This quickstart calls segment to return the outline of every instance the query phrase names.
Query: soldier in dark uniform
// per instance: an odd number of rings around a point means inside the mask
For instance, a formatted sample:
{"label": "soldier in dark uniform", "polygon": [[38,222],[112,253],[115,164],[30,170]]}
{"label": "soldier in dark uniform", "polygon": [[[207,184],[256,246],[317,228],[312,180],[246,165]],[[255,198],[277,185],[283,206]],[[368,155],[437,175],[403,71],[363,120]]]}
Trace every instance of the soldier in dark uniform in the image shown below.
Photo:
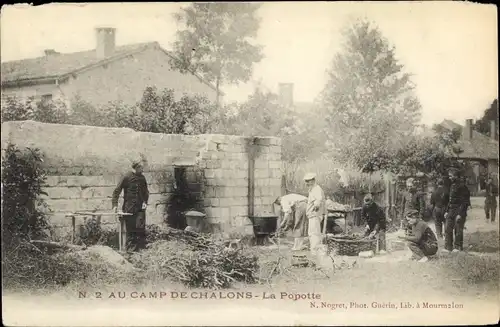
{"label": "soldier in dark uniform", "polygon": [[498,188],[495,184],[492,177],[490,176],[485,186],[486,194],[485,202],[484,207],[486,220],[489,221],[491,216],[491,223],[495,222],[496,216],[497,202],[496,198],[498,195]]}
{"label": "soldier in dark uniform", "polygon": [[445,247],[444,252],[458,252],[463,250],[463,233],[468,209],[470,206],[470,192],[458,170],[451,170],[449,174],[451,183],[448,209],[445,215]]}
{"label": "soldier in dark uniform", "polygon": [[403,195],[403,201],[402,205],[403,219],[402,221],[403,225],[402,227],[405,229],[409,228],[407,218],[408,212],[416,210],[419,217],[423,221],[426,207],[425,200],[425,195],[423,192],[419,191],[415,184],[415,180],[413,178],[409,178],[406,182],[407,190]]}
{"label": "soldier in dark uniform", "polygon": [[372,194],[367,194],[364,198],[364,203],[362,208],[361,217],[365,220],[367,224],[364,235],[366,237],[372,238],[376,237],[379,242],[379,248],[380,254],[386,254],[386,239],[385,235],[386,231],[386,216],[383,208],[378,205],[373,199]]}
{"label": "soldier in dark uniform", "polygon": [[146,179],[143,173],[143,162],[137,161],[132,164],[133,170],[124,175],[113,192],[112,201],[113,210],[116,212],[118,203],[118,199],[123,189],[124,192],[124,200],[122,210],[125,213],[130,213],[133,215],[124,217],[126,225],[127,239],[127,250],[132,251],[137,251],[146,247],[146,237],[145,232],[146,218],[145,211],[148,203],[149,193]]}
{"label": "soldier in dark uniform", "polygon": [[431,196],[430,200],[432,207],[433,217],[435,221],[436,233],[439,238],[443,238],[443,225],[445,220],[444,216],[448,206],[449,198],[449,193],[444,185],[444,181],[441,179],[437,181],[438,187],[434,191]]}

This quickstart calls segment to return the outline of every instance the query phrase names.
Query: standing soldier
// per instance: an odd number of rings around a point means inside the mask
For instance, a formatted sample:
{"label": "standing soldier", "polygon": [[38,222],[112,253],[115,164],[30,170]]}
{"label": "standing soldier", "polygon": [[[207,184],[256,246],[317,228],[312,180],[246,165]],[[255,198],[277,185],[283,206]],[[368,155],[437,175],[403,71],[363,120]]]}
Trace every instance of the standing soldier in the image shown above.
{"label": "standing soldier", "polygon": [[438,187],[434,190],[431,196],[430,203],[431,201],[433,217],[435,221],[436,231],[438,238],[442,239],[443,235],[443,225],[445,220],[444,217],[448,206],[449,198],[449,193],[444,185],[444,181],[440,178],[437,183]]}
{"label": "standing soldier", "polygon": [[458,252],[463,250],[463,232],[465,225],[467,210],[470,205],[470,192],[465,183],[464,179],[460,177],[459,171],[455,169],[450,171],[449,175],[451,183],[448,209],[445,215],[445,247],[442,252],[448,253],[451,251]]}
{"label": "standing soldier", "polygon": [[275,204],[279,205],[284,218],[279,227],[279,231],[285,231],[292,227],[294,239],[294,243],[292,251],[298,251],[303,250],[304,244],[304,238],[307,237],[307,223],[308,223],[306,215],[307,205],[307,197],[297,194],[290,194],[276,198]]}
{"label": "standing soldier", "polygon": [[124,200],[122,210],[125,213],[130,213],[133,215],[124,217],[126,225],[127,239],[127,250],[133,251],[137,251],[145,248],[146,244],[145,226],[146,220],[145,212],[149,196],[147,182],[143,174],[143,163],[140,161],[135,161],[132,165],[133,170],[124,175],[113,192],[112,201],[113,210],[117,212],[118,199],[123,189],[124,192]]}
{"label": "standing soldier", "polygon": [[425,212],[426,207],[425,202],[425,197],[424,193],[418,190],[415,184],[415,180],[412,178],[408,178],[406,182],[407,191],[403,195],[403,205],[402,203],[403,220],[402,222],[405,229],[409,226],[406,218],[409,211],[416,210],[418,215],[419,215],[419,219],[423,220]]}
{"label": "standing soldier", "polygon": [[304,176],[304,180],[308,188],[309,193],[308,197],[306,214],[308,221],[308,232],[310,244],[310,250],[313,255],[316,255],[321,245],[321,223],[324,218],[325,212],[325,196],[321,187],[316,184],[316,174],[312,173],[309,173]]}
{"label": "standing soldier", "polygon": [[484,203],[485,216],[487,221],[490,221],[490,216],[491,218],[491,223],[495,222],[496,216],[497,202],[496,198],[498,195],[498,188],[495,184],[492,176],[489,176],[488,180],[485,187],[486,192],[485,205]]}

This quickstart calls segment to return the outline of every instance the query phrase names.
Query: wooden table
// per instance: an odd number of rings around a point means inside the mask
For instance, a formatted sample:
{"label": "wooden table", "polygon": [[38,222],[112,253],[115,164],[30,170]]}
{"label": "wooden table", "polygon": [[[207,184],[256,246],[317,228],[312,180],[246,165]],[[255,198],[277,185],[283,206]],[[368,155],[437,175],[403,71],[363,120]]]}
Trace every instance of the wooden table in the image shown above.
{"label": "wooden table", "polygon": [[72,224],[72,235],[71,242],[74,244],[76,237],[76,217],[85,217],[90,216],[97,219],[99,223],[102,216],[113,216],[118,217],[119,245],[119,251],[122,251],[126,249],[126,244],[127,240],[126,235],[126,227],[125,220],[122,218],[125,216],[131,216],[131,213],[117,212],[97,212],[79,211],[75,211],[77,212],[67,214],[64,216],[71,218]]}

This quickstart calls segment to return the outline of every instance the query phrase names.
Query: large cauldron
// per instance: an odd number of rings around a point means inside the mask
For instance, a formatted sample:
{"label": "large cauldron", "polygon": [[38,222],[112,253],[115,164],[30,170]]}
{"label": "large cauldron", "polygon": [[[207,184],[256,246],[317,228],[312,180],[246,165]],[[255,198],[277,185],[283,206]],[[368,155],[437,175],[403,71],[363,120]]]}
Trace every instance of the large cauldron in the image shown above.
{"label": "large cauldron", "polygon": [[265,213],[257,216],[251,217],[254,229],[255,236],[263,235],[269,235],[276,232],[277,226],[277,222],[278,216],[271,213]]}

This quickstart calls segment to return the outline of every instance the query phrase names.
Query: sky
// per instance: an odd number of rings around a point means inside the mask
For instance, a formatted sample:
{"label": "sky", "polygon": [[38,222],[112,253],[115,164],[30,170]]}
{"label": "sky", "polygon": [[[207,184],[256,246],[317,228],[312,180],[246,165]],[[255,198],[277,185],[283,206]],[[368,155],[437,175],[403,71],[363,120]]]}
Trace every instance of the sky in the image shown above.
{"label": "sky", "polygon": [[[259,10],[261,25],[256,42],[264,46],[264,59],[255,66],[253,80],[246,84],[224,88],[227,100],[243,101],[259,83],[271,91],[277,92],[279,82],[294,83],[294,101],[313,102],[326,83],[328,69],[335,54],[341,50],[342,36],[340,30],[356,17],[365,17],[378,25],[383,34],[396,49],[397,58],[413,76],[417,94],[422,105],[422,123],[429,124],[439,122],[446,118],[461,123],[468,118],[479,119],[483,112],[498,95],[498,57],[496,8],[492,5],[473,4],[464,2],[423,2],[419,3],[391,2],[266,2]],[[50,4],[36,7],[25,5],[2,7],[1,20],[1,61],[6,61],[41,56],[44,49],[54,49],[60,52],[71,52],[91,49],[95,47],[94,27],[99,26],[111,26],[117,29],[117,45],[139,42],[155,41],[168,50],[175,38],[176,26],[171,14],[187,3],[96,3],[92,4]]]}

